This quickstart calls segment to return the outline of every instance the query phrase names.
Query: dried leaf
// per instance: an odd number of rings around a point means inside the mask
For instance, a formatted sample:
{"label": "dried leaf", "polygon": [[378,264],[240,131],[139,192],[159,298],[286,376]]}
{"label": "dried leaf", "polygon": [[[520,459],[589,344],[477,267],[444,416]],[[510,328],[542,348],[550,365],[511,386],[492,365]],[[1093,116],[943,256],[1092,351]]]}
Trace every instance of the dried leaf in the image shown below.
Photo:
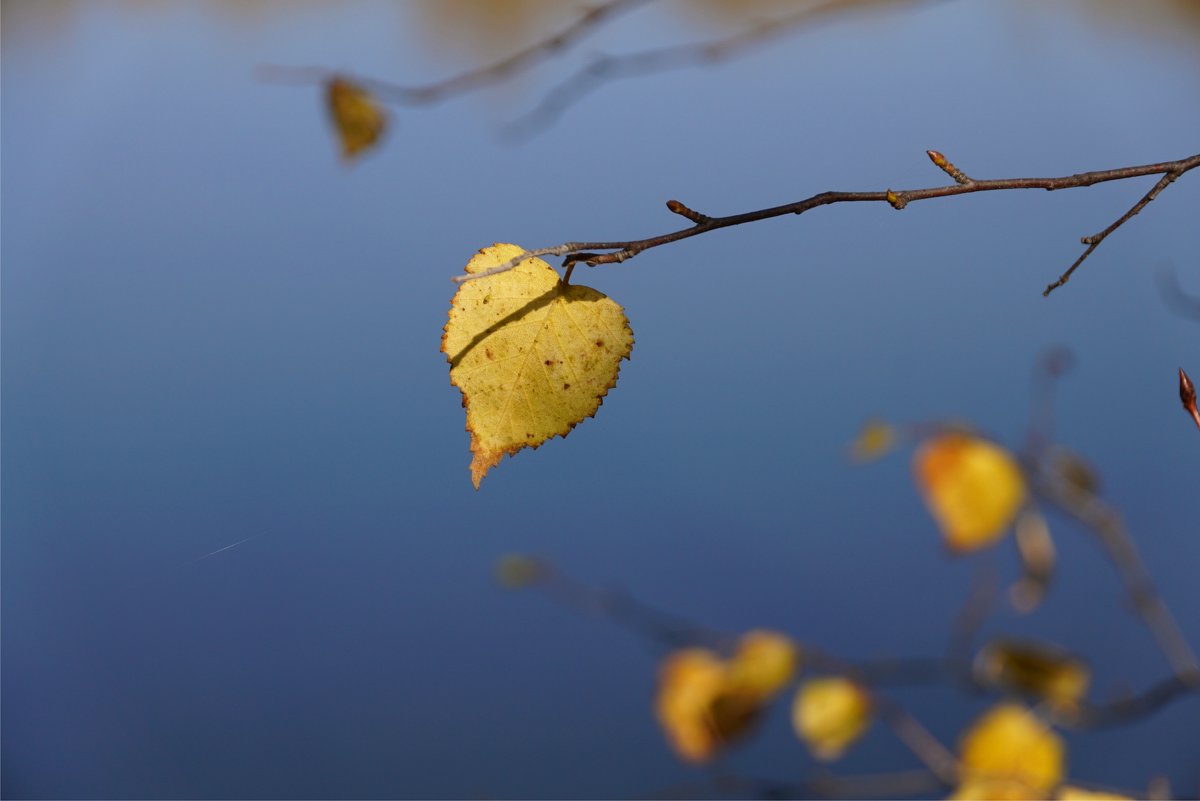
{"label": "dried leaf", "polygon": [[857,462],[869,462],[880,458],[888,453],[895,447],[897,439],[896,433],[893,427],[884,421],[880,420],[870,420],[864,426],[850,446],[851,458]]}
{"label": "dried leaf", "polygon": [[871,723],[871,702],[867,692],[851,680],[841,677],[827,677],[809,680],[800,687],[793,701],[792,720],[794,729],[816,758],[827,761],[838,759],[849,746],[859,739]]}
{"label": "dried leaf", "polygon": [[[441,345],[451,364],[451,383],[461,388],[471,440],[473,484],[478,488],[483,477],[504,455],[537,446],[554,436],[566,436],[575,425],[596,412],[608,390],[616,385],[620,361],[630,356],[634,337],[621,307],[605,295],[583,286],[561,284],[556,272],[542,260],[532,258],[505,272],[462,284],[453,299]],[[524,249],[510,244],[496,244],[479,252],[466,266],[467,273],[480,272],[522,255]]]}
{"label": "dried leaf", "polygon": [[932,515],[939,526],[948,547],[958,553],[975,550],[991,544],[1005,532],[1026,498],[1025,483],[1015,459],[1004,449],[983,439],[960,433],[946,433],[926,441],[914,456],[914,470],[916,482]]}
{"label": "dried leaf", "polygon": [[344,78],[335,77],[327,82],[327,104],[339,137],[341,153],[344,160],[350,160],[375,145],[387,126],[387,114],[369,92]]}
{"label": "dried leaf", "polygon": [[1045,799],[1062,780],[1064,769],[1064,746],[1062,740],[1040,720],[1019,704],[1004,703],[996,706],[979,718],[964,736],[960,745],[961,782],[951,799]]}
{"label": "dried leaf", "polygon": [[981,682],[1033,696],[1060,710],[1074,710],[1086,694],[1090,684],[1090,670],[1084,662],[1063,649],[1052,645],[1030,642],[1001,641],[991,642],[981,650],[976,660],[975,671]]}
{"label": "dried leaf", "polygon": [[707,761],[725,746],[747,733],[758,719],[763,708],[792,678],[798,659],[798,650],[791,640],[774,632],[756,630],[743,636],[732,659],[724,660],[711,650],[691,647],[668,655],[661,669],[655,707],[656,715],[676,753],[683,759],[693,762]]}
{"label": "dried leaf", "polygon": [[660,671],[659,689],[656,701],[656,715],[676,753],[685,760],[693,762],[707,761],[720,749],[747,731],[757,718],[761,705],[760,699],[751,692],[732,689],[729,685],[727,665],[715,654],[705,649],[693,648],[673,653],[665,661]]}
{"label": "dried leaf", "polygon": [[495,577],[497,582],[506,589],[520,589],[534,585],[546,578],[550,570],[547,564],[537,559],[520,554],[507,554],[498,559],[495,568]]}

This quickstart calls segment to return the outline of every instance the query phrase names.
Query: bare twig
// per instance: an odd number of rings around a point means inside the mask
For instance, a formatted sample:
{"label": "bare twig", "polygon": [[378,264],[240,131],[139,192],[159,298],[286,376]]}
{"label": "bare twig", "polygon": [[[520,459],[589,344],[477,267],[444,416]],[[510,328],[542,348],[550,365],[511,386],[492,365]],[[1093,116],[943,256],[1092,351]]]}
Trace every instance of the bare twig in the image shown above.
{"label": "bare twig", "polygon": [[[940,159],[958,173],[954,184],[920,189],[858,192],[826,191],[789,204],[721,217],[705,217],[690,227],[655,236],[631,240],[569,242],[559,245],[527,251],[503,264],[482,272],[454,276],[453,281],[460,283],[501,273],[514,268],[528,258],[545,255],[564,257],[563,266],[568,267],[581,262],[590,266],[623,262],[645,251],[720,229],[788,215],[799,215],[821,206],[850,202],[883,202],[899,209],[912,202],[978,192],[1023,189],[1057,190],[1090,186],[1100,183],[1161,174],[1160,182],[1128,212],[1099,234],[1084,239],[1089,249],[1060,279],[1045,290],[1044,295],[1062,285],[1085,258],[1111,233],[1131,218],[1173,180],[1200,165],[1200,154],[1173,161],[1081,173],[1061,177],[976,180],[968,177],[935,151],[928,152],[935,165]],[[668,207],[688,208],[677,201],[669,201]]]}
{"label": "bare twig", "polygon": [[569,108],[597,89],[614,80],[643,77],[676,69],[713,65],[744,54],[805,27],[836,18],[844,14],[870,12],[884,6],[906,6],[931,3],[936,0],[828,0],[793,13],[760,23],[741,31],[709,41],[670,46],[614,55],[600,54],[549,90],[535,108],[510,123],[506,131],[509,136],[518,137],[531,135],[551,125]]}
{"label": "bare twig", "polygon": [[1200,664],[1175,619],[1163,601],[1143,561],[1118,512],[1107,505],[1095,495],[1034,468],[1030,480],[1038,495],[1081,523],[1096,536],[1116,568],[1132,606],[1151,632],[1178,678],[1193,677],[1200,669]]}
{"label": "bare twig", "polygon": [[[455,96],[499,83],[549,57],[566,51],[577,41],[610,19],[654,0],[611,0],[586,10],[579,18],[555,34],[536,42],[493,63],[424,85],[407,85],[365,76],[353,76],[353,81],[374,94],[379,100],[396,105],[411,106],[434,104]],[[300,67],[262,64],[257,71],[261,79],[279,82],[305,84],[322,83],[343,73],[321,67]]]}
{"label": "bare twig", "polygon": [[999,579],[994,560],[978,561],[975,572],[972,576],[970,593],[954,620],[947,646],[946,664],[966,666],[966,675],[970,677],[971,656],[978,633],[993,611],[998,592]]}
{"label": "bare twig", "polygon": [[873,693],[874,708],[900,741],[939,779],[946,784],[954,784],[958,780],[959,770],[957,759],[929,730],[895,701]]}
{"label": "bare twig", "polygon": [[1151,715],[1178,699],[1191,694],[1200,694],[1200,670],[1174,675],[1153,685],[1142,693],[1130,696],[1105,704],[1084,704],[1074,713],[1055,720],[1060,724],[1077,730],[1096,729],[1129,723]]}
{"label": "bare twig", "polygon": [[1053,290],[1065,284],[1073,273],[1091,254],[1103,241],[1106,237],[1138,213],[1164,189],[1178,177],[1180,173],[1168,170],[1148,192],[1123,215],[1102,231],[1096,234],[1082,238],[1080,242],[1088,246],[1085,250],[1067,270],[1054,282],[1047,286],[1042,294],[1047,297]]}

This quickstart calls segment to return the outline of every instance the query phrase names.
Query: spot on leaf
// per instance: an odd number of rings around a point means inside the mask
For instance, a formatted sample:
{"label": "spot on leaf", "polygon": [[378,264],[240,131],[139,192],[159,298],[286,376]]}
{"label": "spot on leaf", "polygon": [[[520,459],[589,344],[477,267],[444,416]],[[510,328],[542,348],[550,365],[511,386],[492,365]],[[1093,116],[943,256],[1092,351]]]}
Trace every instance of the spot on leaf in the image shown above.
{"label": "spot on leaf", "polygon": [[[441,346],[451,365],[451,383],[460,388],[466,410],[466,426],[471,435],[472,481],[477,489],[486,473],[504,457],[527,447],[535,448],[553,436],[565,436],[584,418],[594,416],[608,390],[616,385],[621,360],[629,357],[634,339],[622,308],[606,296],[585,286],[562,285],[556,272],[542,260],[531,257],[509,271],[461,284],[452,302]],[[481,272],[520,255],[524,249],[510,244],[497,244],[482,250],[466,266],[467,273]]]}
{"label": "spot on leaf", "polygon": [[369,92],[344,78],[335,76],[327,82],[326,95],[328,108],[338,135],[342,159],[348,161],[375,145],[387,126],[387,114]]}

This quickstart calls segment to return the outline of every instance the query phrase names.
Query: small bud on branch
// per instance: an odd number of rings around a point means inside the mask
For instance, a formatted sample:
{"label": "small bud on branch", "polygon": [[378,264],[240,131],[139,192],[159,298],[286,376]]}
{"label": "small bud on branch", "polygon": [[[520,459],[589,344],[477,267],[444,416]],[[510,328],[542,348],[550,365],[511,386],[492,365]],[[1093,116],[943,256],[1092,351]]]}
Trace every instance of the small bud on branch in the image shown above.
{"label": "small bud on branch", "polygon": [[933,150],[927,150],[926,153],[933,163],[953,178],[955,182],[961,185],[966,185],[972,182],[970,178],[960,170],[943,155],[939,151]]}
{"label": "small bud on branch", "polygon": [[955,179],[956,183],[950,185],[906,190],[860,191],[832,191],[822,192],[792,203],[721,217],[708,217],[693,211],[678,201],[668,201],[668,209],[695,222],[691,227],[656,236],[633,240],[574,242],[533,250],[521,257],[483,272],[454,276],[456,283],[482,278],[514,268],[524,259],[534,256],[565,256],[565,267],[581,261],[591,266],[624,262],[647,250],[720,229],[788,215],[799,215],[821,206],[850,202],[887,202],[895,208],[902,208],[910,202],[978,192],[1023,189],[1055,190],[1090,186],[1101,183],[1154,175],[1161,176],[1155,186],[1117,220],[1101,232],[1088,238],[1088,247],[1060,277],[1043,291],[1044,296],[1066,283],[1073,273],[1106,237],[1133,217],[1178,177],[1200,166],[1200,154],[1173,161],[1087,172],[1047,178],[971,179],[955,167],[939,151],[927,151],[931,160]]}
{"label": "small bud on branch", "polygon": [[674,213],[685,217],[698,225],[701,225],[709,222],[712,218],[693,210],[678,200],[671,199],[666,202],[667,208]]}
{"label": "small bud on branch", "polygon": [[1200,429],[1200,413],[1197,406],[1197,392],[1194,384],[1183,368],[1179,368],[1179,391],[1181,401],[1185,410],[1191,417],[1196,424]]}

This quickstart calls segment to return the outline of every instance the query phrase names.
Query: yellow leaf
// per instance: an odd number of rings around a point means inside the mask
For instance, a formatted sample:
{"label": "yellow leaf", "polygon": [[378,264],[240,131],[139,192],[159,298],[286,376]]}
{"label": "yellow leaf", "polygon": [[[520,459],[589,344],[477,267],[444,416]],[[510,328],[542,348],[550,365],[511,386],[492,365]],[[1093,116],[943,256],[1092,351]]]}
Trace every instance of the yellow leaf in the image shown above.
{"label": "yellow leaf", "polygon": [[386,128],[387,116],[384,110],[366,90],[341,77],[335,77],[327,82],[327,104],[339,137],[342,157],[348,160],[373,146]]}
{"label": "yellow leaf", "polygon": [[769,631],[758,630],[747,633],[740,639],[738,649],[729,665],[729,684],[764,698],[772,697],[791,680],[796,669],[799,656],[798,649],[788,637]]}
{"label": "yellow leaf", "polygon": [[732,658],[726,661],[708,649],[691,648],[675,652],[668,656],[661,667],[655,708],[657,717],[675,751],[686,761],[703,762],[712,757],[723,747],[750,730],[765,705],[791,680],[798,660],[798,649],[788,638],[773,632],[758,630],[743,635]]}
{"label": "yellow leaf", "polygon": [[980,652],[976,662],[976,674],[982,682],[1036,696],[1058,710],[1073,710],[1086,693],[1090,684],[1090,672],[1086,664],[1058,647],[1030,642],[997,641],[988,644]]}
{"label": "yellow leaf", "polygon": [[865,732],[871,721],[871,704],[869,696],[865,690],[850,680],[840,677],[829,677],[809,680],[801,686],[794,699],[792,711],[792,720],[795,731],[818,759],[829,761],[836,759]]}
{"label": "yellow leaf", "polygon": [[1040,720],[1019,704],[1004,703],[996,706],[979,718],[964,736],[960,744],[961,783],[951,798],[958,799],[1045,799],[1062,780],[1064,769],[1064,747],[1062,741]]}
{"label": "yellow leaf", "polygon": [[[454,297],[441,345],[451,364],[451,383],[461,388],[471,440],[471,477],[477,490],[484,475],[507,454],[538,445],[555,436],[566,436],[575,425],[596,412],[608,390],[616,385],[620,361],[630,355],[634,337],[621,307],[603,294],[583,286],[561,284],[556,272],[541,259],[529,258],[511,270],[462,284]],[[521,255],[524,249],[510,244],[497,244],[483,250],[466,265],[467,273],[477,273]]]}
{"label": "yellow leaf", "polygon": [[520,554],[506,554],[497,561],[495,568],[495,576],[498,583],[503,587],[509,589],[519,589],[531,586],[546,578],[549,569],[546,564],[534,558]]}
{"label": "yellow leaf", "polygon": [[692,648],[673,653],[665,661],[660,671],[659,686],[655,707],[656,715],[676,753],[683,759],[693,762],[707,761],[722,747],[748,730],[755,721],[761,708],[761,699],[751,693],[729,687],[727,664],[715,654],[705,649]]}
{"label": "yellow leaf", "polygon": [[1020,469],[1009,452],[985,440],[960,433],[948,433],[925,442],[913,457],[916,482],[932,515],[942,531],[944,540],[953,552],[966,552],[987,546],[1000,537],[1011,523],[1025,498],[1025,485]]}
{"label": "yellow leaf", "polygon": [[858,462],[866,462],[873,461],[885,455],[895,447],[896,441],[896,433],[892,426],[881,420],[870,420],[862,429],[850,447],[852,458]]}

